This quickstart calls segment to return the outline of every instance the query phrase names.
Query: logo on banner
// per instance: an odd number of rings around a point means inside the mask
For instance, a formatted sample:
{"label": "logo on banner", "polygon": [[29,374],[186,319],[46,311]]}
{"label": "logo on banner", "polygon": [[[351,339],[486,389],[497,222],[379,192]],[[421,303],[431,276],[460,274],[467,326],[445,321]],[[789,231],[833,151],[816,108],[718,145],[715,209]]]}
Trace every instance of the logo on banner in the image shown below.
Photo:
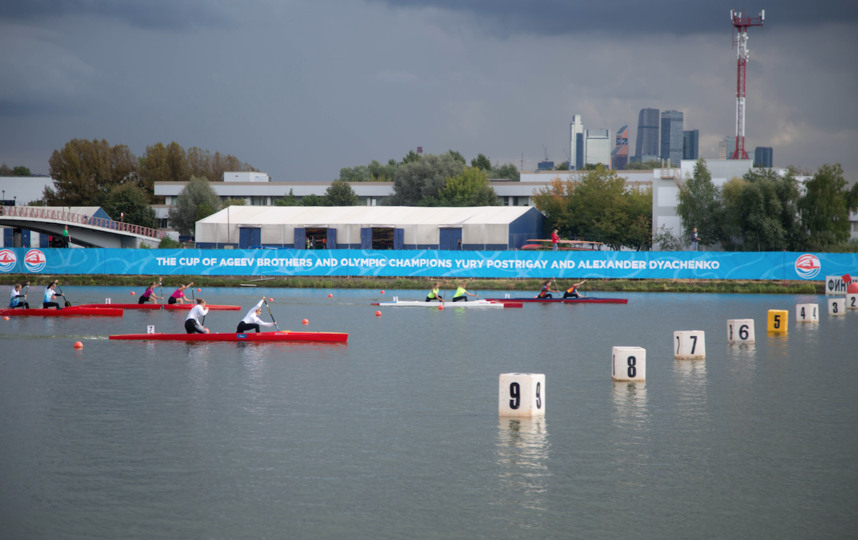
{"label": "logo on banner", "polygon": [[25,254],[24,265],[29,272],[36,273],[41,271],[45,268],[47,260],[43,252],[37,249],[32,249]]}
{"label": "logo on banner", "polygon": [[15,253],[8,249],[0,250],[0,271],[5,272],[10,272],[14,267],[17,261]]}
{"label": "logo on banner", "polygon": [[804,279],[811,279],[818,275],[821,270],[821,264],[819,259],[815,256],[811,254],[805,254],[798,258],[795,263],[795,270],[800,277]]}

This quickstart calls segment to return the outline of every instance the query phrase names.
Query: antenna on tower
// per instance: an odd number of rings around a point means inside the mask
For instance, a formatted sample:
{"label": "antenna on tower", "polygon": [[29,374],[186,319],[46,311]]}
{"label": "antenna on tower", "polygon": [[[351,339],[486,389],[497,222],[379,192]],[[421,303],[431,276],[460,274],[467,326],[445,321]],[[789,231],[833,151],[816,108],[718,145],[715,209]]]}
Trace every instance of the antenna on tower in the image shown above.
{"label": "antenna on tower", "polygon": [[749,159],[744,146],[745,124],[746,73],[747,61],[749,57],[749,51],[747,47],[748,36],[747,32],[748,28],[756,26],[762,27],[764,20],[764,11],[757,17],[749,17],[742,11],[729,10],[734,30],[733,44],[737,47],[737,97],[736,120],[736,146],[731,159]]}
{"label": "antenna on tower", "polygon": [[544,144],[543,146],[544,152],[544,161],[548,161],[549,160],[549,156],[547,150],[547,149]]}
{"label": "antenna on tower", "polygon": [[523,152],[521,155],[521,163],[519,171],[523,171],[524,167],[524,161]]}

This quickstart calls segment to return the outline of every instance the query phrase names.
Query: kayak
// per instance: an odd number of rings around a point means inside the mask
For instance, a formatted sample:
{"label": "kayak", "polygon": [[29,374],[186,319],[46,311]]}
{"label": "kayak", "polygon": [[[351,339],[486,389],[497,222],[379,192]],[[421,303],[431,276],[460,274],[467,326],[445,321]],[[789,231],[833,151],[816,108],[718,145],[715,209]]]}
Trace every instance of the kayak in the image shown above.
{"label": "kayak", "polygon": [[615,298],[584,297],[580,298],[566,298],[568,299],[556,298],[549,299],[541,298],[495,298],[487,300],[498,302],[507,303],[511,302],[516,303],[521,303],[525,302],[532,303],[549,303],[590,304],[627,304],[629,299]]}
{"label": "kayak", "polygon": [[[442,306],[450,308],[519,308],[523,307],[522,302],[511,301],[503,302],[484,300],[476,300],[478,301],[445,302]],[[443,304],[439,302],[411,301],[398,301],[394,302],[373,303],[370,305],[385,307],[437,307]]]}
{"label": "kayak", "polygon": [[[101,309],[109,308],[130,309],[155,310],[161,309],[172,310],[189,310],[197,304],[155,304],[147,303],[145,304],[84,304],[79,306],[84,308]],[[211,311],[237,311],[241,310],[241,306],[221,305],[211,305],[207,304],[206,307]]]}
{"label": "kayak", "polygon": [[119,317],[123,316],[123,310],[118,308],[106,309],[97,309],[78,306],[76,307],[68,307],[60,310],[54,309],[43,309],[39,308],[33,309],[14,309],[12,308],[0,309],[0,316],[34,316],[51,317],[74,316],[104,316]]}
{"label": "kayak", "polygon": [[229,342],[294,342],[298,341],[309,342],[335,342],[346,343],[348,338],[348,333],[330,332],[299,332],[284,331],[280,332],[246,333],[172,334],[157,333],[145,334],[110,335],[108,339],[115,340],[168,341],[206,341]]}

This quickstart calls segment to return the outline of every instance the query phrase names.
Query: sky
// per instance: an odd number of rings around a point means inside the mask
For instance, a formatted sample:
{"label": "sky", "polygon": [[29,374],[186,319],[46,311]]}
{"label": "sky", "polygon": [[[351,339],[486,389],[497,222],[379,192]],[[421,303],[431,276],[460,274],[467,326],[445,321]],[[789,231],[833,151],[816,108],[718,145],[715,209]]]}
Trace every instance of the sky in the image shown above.
{"label": "sky", "polygon": [[[544,155],[557,162],[568,159],[569,127],[573,114],[581,114],[586,128],[630,128],[630,154],[634,153],[638,113],[644,107],[684,112],[684,128],[700,130],[700,157],[717,158],[718,140],[735,133],[736,52],[731,46],[730,4],[670,0],[594,2],[586,0],[424,0],[292,0],[205,0],[0,0],[0,161],[11,167],[24,165],[37,174],[48,174],[50,154],[75,137],[127,145],[139,157],[148,145],[173,142],[234,155],[281,182],[333,181],[341,168],[401,157],[420,146],[429,154],[457,150],[469,160],[481,152],[495,161],[533,170]],[[775,167],[795,165],[810,169],[840,162],[849,181],[858,180],[858,3],[782,0],[768,7],[764,27],[749,30],[750,60],[747,67],[746,148],[773,146]],[[756,1],[742,7],[752,16],[768,6]]]}

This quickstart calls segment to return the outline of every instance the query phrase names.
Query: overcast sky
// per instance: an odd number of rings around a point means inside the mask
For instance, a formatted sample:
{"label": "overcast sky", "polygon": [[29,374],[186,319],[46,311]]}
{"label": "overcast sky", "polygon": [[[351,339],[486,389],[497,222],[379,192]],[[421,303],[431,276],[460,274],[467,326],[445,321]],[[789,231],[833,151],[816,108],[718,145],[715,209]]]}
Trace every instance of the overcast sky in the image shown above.
{"label": "overcast sky", "polygon": [[[736,52],[731,47],[730,3],[708,2],[707,8],[679,0],[636,1],[386,0],[242,1],[204,0],[0,0],[0,161],[47,175],[50,153],[75,137],[128,145],[137,156],[158,141],[232,154],[281,181],[331,181],[342,167],[400,158],[419,145],[431,154],[456,149],[469,159],[481,152],[498,161],[533,169],[546,148],[552,161],[566,160],[572,114],[582,114],[585,127],[615,130],[628,123],[632,154],[640,108],[676,109],[685,113],[685,129],[700,129],[700,156],[716,158],[719,139],[735,133]],[[768,6],[755,1],[744,6],[753,16],[767,6],[765,27],[750,29],[747,89],[746,148],[773,146],[775,166],[797,165],[809,168],[839,161],[852,182],[858,177],[858,72],[858,3],[783,0]]]}

